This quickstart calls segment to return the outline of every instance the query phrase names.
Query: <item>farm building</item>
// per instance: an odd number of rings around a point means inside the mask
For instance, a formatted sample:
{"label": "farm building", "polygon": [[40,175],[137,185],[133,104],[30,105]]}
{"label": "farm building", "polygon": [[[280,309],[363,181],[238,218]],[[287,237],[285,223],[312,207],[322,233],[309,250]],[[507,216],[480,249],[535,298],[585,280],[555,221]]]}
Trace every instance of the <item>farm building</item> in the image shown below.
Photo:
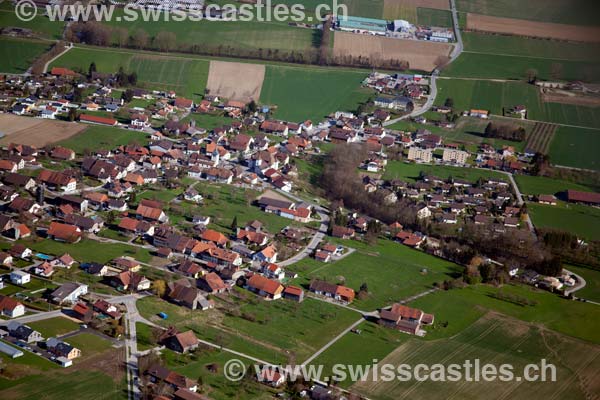
{"label": "farm building", "polygon": [[337,20],[337,26],[339,30],[358,33],[364,33],[378,35],[385,35],[387,31],[388,25],[387,21],[378,19],[366,18],[360,17],[348,16],[345,18],[341,18]]}
{"label": "farm building", "polygon": [[0,342],[0,352],[1,352],[7,355],[12,358],[16,358],[25,355],[22,351],[2,342]]}

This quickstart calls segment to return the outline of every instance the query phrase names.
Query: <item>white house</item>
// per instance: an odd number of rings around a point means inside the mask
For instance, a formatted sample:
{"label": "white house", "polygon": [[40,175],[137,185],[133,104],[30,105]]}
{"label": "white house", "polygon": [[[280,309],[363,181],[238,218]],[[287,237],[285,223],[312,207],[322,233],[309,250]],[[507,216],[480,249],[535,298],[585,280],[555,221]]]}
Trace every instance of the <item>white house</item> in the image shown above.
{"label": "white house", "polygon": [[10,274],[10,279],[13,284],[19,285],[23,285],[29,283],[31,280],[31,275],[28,273],[23,271],[17,270],[16,271],[12,271]]}

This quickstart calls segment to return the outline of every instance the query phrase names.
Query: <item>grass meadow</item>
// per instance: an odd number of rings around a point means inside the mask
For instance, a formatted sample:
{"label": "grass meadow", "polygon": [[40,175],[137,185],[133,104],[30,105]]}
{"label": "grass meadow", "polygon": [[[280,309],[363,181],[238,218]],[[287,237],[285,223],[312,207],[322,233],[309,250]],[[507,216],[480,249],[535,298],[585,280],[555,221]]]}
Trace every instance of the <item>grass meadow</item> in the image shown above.
{"label": "grass meadow", "polygon": [[[50,46],[49,43],[45,42],[29,40],[21,40],[4,37],[0,37],[0,72],[7,73],[21,74],[26,72],[36,58],[38,57],[48,50]],[[0,16],[3,14],[1,11]]]}
{"label": "grass meadow", "polygon": [[596,170],[600,170],[600,160],[598,160],[598,149],[600,149],[600,130],[569,127],[562,126],[558,128],[550,145],[550,159],[553,164],[571,167]]}
{"label": "grass meadow", "polygon": [[502,17],[547,22],[578,25],[589,25],[594,26],[598,25],[598,21],[595,17],[600,12],[599,3],[594,0],[553,0],[551,4],[544,0],[530,0],[526,2],[520,2],[512,0],[456,0],[457,11]]}
{"label": "grass meadow", "polygon": [[556,206],[528,203],[528,211],[533,223],[536,227],[551,228],[568,231],[582,238],[590,240],[600,240],[600,209],[584,205],[559,202]]}
{"label": "grass meadow", "polygon": [[515,105],[525,105],[528,110],[528,118],[533,120],[595,128],[600,128],[600,115],[594,107],[589,107],[555,103],[543,103],[535,86],[516,81],[504,82],[481,80],[449,79],[439,79],[438,84],[438,95],[436,99],[436,104],[443,104],[446,98],[453,98],[456,111],[468,110],[473,108],[490,110],[492,114],[502,115],[502,109],[511,107]]}

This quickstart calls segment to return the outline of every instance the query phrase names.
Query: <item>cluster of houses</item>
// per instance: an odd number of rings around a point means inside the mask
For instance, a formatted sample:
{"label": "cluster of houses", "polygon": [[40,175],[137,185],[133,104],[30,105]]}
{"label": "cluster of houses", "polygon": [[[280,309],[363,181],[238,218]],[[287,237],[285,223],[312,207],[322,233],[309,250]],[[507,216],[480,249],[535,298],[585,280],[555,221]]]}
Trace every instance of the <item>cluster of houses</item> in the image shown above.
{"label": "cluster of houses", "polygon": [[[53,337],[45,340],[40,332],[33,329],[29,326],[16,321],[9,321],[6,326],[0,329],[0,337],[3,337],[8,342],[27,349],[33,349],[34,346],[37,353],[42,355],[59,364],[64,367],[68,367],[73,364],[73,360],[81,356],[81,350],[58,338]],[[0,346],[0,351],[4,352],[4,348]]]}

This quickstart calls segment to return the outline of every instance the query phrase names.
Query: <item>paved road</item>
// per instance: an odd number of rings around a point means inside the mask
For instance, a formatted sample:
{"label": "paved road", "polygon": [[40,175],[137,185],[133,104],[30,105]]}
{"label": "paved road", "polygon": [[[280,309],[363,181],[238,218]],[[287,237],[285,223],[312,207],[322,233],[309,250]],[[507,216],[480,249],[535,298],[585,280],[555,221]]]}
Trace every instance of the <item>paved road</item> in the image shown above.
{"label": "paved road", "polygon": [[13,321],[17,321],[23,324],[39,321],[56,317],[63,316],[64,314],[62,310],[53,310],[55,311],[43,312],[31,315],[26,315],[21,317],[15,318],[8,320],[0,320],[0,326],[8,324],[8,322]]}
{"label": "paved road", "polygon": [[[430,110],[436,98],[438,90],[437,87],[437,79],[439,76],[440,70],[436,68],[432,73],[430,79],[430,93],[425,104],[412,112],[412,113],[387,121],[382,124],[384,126],[389,126],[402,120],[419,116]],[[459,27],[458,18],[458,14],[456,8],[455,0],[451,0],[451,11],[453,19],[455,38],[456,36],[456,42],[453,47],[448,64],[452,63],[460,56],[464,49],[464,45]]]}
{"label": "paved road", "polygon": [[318,211],[318,215],[320,216],[321,220],[321,224],[318,231],[314,235],[306,247],[292,257],[286,260],[278,262],[278,264],[283,267],[293,264],[305,258],[310,256],[315,250],[318,246],[321,241],[323,240],[327,233],[329,223],[329,219],[328,215],[321,211]]}
{"label": "paved road", "polygon": [[570,288],[565,290],[564,293],[567,296],[585,287],[587,283],[583,277],[569,270],[563,268],[563,271],[571,275],[575,276],[578,282],[576,285]]}

